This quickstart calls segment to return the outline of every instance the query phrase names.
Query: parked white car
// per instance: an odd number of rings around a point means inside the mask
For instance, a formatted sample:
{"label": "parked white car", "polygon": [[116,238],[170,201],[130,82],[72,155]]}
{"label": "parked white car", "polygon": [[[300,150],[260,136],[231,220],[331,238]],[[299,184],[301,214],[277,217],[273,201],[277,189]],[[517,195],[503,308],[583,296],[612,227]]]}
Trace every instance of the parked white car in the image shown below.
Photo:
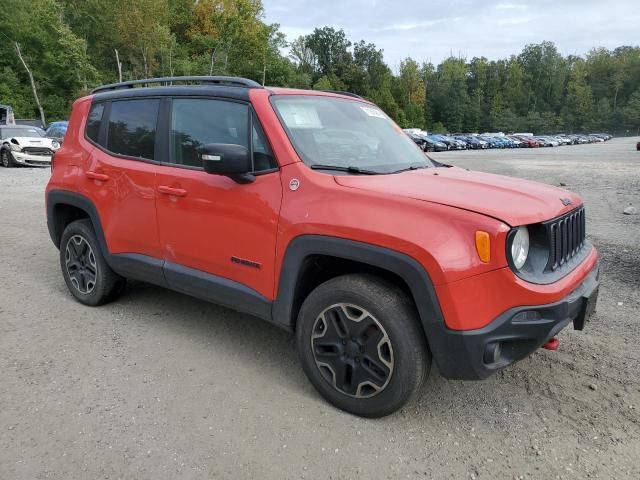
{"label": "parked white car", "polygon": [[5,167],[9,168],[19,166],[49,166],[54,152],[60,148],[59,142],[53,139],[45,137],[45,133],[42,129],[31,126],[12,125],[0,126],[0,164]]}

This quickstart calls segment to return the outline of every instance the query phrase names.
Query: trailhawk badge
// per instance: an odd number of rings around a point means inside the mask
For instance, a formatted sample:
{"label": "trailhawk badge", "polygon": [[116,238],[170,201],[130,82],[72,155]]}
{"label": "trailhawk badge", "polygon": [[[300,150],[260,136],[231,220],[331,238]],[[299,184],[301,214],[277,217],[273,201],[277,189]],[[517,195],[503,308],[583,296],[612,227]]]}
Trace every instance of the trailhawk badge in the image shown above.
{"label": "trailhawk badge", "polygon": [[295,191],[300,187],[300,183],[298,179],[294,178],[290,180],[289,185],[290,190]]}

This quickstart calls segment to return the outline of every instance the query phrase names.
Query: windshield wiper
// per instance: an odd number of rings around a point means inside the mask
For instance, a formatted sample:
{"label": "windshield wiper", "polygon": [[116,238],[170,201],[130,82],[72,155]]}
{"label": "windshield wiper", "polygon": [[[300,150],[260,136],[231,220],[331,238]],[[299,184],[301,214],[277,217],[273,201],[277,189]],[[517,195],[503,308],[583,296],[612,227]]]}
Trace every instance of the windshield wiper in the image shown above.
{"label": "windshield wiper", "polygon": [[377,175],[382,173],[370,170],[362,169],[358,167],[352,166],[343,167],[343,166],[330,165],[316,164],[312,164],[309,168],[316,170],[327,170],[358,174],[369,175]]}
{"label": "windshield wiper", "polygon": [[411,171],[420,169],[431,168],[427,165],[415,166],[416,165],[394,171],[388,173],[394,174],[403,172],[407,171]]}

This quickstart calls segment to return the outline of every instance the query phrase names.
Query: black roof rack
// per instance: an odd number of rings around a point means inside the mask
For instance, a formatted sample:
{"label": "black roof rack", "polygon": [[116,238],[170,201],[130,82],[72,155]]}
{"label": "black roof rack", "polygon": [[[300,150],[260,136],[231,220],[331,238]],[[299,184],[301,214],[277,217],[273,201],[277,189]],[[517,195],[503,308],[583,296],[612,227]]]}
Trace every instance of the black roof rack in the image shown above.
{"label": "black roof rack", "polygon": [[164,77],[136,80],[122,82],[100,86],[92,90],[91,94],[128,88],[132,88],[136,86],[154,84],[165,84],[177,82],[186,82],[202,84],[224,85],[229,86],[236,86],[250,88],[263,88],[260,84],[252,80],[240,77],[220,76],[180,76],[176,77]]}
{"label": "black roof rack", "polygon": [[355,98],[362,99],[364,98],[354,93],[343,91],[326,90],[322,90],[323,92],[337,94],[343,95]]}

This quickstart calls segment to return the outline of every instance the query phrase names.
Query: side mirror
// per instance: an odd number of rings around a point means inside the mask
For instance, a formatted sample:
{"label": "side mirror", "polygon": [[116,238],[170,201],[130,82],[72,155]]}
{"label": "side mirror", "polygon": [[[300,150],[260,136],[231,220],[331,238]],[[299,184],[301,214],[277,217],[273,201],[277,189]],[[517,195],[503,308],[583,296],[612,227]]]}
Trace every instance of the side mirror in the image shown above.
{"label": "side mirror", "polygon": [[239,183],[252,183],[256,178],[251,174],[252,166],[250,151],[246,147],[236,144],[206,144],[200,150],[200,154],[205,172],[211,174],[227,176]]}

